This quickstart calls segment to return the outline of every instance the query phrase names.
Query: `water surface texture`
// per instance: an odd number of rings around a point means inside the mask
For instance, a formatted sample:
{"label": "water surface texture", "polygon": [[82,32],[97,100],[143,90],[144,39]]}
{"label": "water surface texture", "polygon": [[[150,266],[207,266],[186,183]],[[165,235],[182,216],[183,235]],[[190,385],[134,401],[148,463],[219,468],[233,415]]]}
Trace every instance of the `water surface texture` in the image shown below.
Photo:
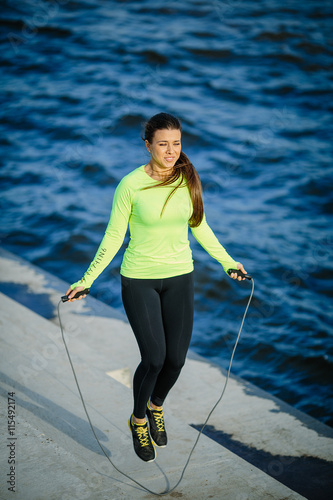
{"label": "water surface texture", "polygon": [[[2,198],[1,245],[71,283],[81,277],[93,257],[108,221],[115,186],[126,173],[149,160],[140,136],[144,120],[161,110],[179,115],[184,125],[183,148],[201,174],[207,218],[223,245],[255,278],[255,295],[234,361],[232,371],[329,425],[333,425],[331,381],[332,365],[332,118],[333,2],[321,0],[297,1],[259,0],[255,1],[209,0],[157,1],[57,0],[2,1],[0,145]],[[233,283],[198,244],[191,239],[196,271],[196,313],[192,349],[226,368],[250,291],[250,283]],[[119,270],[123,249],[93,286],[91,294],[121,310]]]}

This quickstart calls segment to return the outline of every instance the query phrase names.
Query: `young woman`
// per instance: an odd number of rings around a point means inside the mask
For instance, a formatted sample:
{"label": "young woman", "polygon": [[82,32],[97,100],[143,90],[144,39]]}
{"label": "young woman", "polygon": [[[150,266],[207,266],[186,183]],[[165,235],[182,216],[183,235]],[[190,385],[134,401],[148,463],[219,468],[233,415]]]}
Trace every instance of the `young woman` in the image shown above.
{"label": "young woman", "polygon": [[[163,415],[163,402],[177,379],[184,364],[192,333],[193,317],[193,262],[188,237],[188,225],[194,236],[207,252],[221,264],[225,271],[236,268],[246,273],[242,264],[234,261],[220,244],[205,220],[199,175],[181,148],[181,125],[177,117],[164,113],[158,113],[146,123],[144,140],[150,155],[150,161],[131,172],[122,179],[115,192],[109,224],[94,259],[81,280],[71,285],[66,294],[71,301],[76,293],[90,287],[98,276],[111,261],[123,243],[128,224],[130,229],[130,241],[124,255],[121,267],[122,299],[126,313],[140,349],[141,361],[135,372],[133,383],[134,407],[129,422],[135,451],[142,460],[149,462],[156,458],[155,446],[163,447],[168,444]],[[239,280],[244,279],[233,273],[231,277]]]}

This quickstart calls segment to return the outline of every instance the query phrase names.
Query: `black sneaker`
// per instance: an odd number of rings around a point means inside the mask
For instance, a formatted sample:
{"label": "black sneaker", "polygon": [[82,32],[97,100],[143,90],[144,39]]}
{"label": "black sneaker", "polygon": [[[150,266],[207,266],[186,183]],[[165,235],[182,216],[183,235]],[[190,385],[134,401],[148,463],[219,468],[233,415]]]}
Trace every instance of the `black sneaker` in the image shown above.
{"label": "black sneaker", "polygon": [[150,407],[148,402],[146,411],[149,423],[149,426],[151,437],[156,446],[161,447],[165,447],[167,444],[167,435],[165,429],[163,414],[163,410],[155,410]]}
{"label": "black sneaker", "polygon": [[143,461],[147,462],[151,462],[155,460],[156,456],[155,448],[150,438],[147,421],[143,424],[137,424],[133,422],[133,417],[132,414],[128,422],[129,427],[132,433],[134,448],[136,453]]}

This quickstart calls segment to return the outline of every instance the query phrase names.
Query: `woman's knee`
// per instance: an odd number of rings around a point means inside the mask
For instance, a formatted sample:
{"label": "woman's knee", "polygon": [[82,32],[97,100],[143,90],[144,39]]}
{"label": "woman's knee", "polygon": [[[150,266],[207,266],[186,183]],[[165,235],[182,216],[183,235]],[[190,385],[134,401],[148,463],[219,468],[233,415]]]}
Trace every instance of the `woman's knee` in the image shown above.
{"label": "woman's knee", "polygon": [[168,358],[165,360],[164,367],[166,368],[171,372],[180,372],[182,369],[185,363],[185,359],[183,358]]}
{"label": "woman's knee", "polygon": [[158,359],[152,359],[142,360],[142,364],[145,369],[146,372],[154,375],[159,374],[162,369],[164,365],[164,361],[166,361],[162,358]]}

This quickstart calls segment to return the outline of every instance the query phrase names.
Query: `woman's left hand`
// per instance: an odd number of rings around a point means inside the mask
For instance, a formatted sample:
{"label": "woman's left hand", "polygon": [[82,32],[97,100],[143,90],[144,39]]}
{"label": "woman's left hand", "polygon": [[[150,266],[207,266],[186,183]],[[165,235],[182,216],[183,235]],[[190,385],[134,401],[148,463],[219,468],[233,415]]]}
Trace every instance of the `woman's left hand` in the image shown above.
{"label": "woman's left hand", "polygon": [[[244,280],[245,278],[237,275],[236,273],[231,273],[230,276],[233,279],[237,279],[239,281]],[[247,274],[247,273],[242,264],[240,263],[237,264],[237,269],[238,269],[243,272],[241,273]]]}

